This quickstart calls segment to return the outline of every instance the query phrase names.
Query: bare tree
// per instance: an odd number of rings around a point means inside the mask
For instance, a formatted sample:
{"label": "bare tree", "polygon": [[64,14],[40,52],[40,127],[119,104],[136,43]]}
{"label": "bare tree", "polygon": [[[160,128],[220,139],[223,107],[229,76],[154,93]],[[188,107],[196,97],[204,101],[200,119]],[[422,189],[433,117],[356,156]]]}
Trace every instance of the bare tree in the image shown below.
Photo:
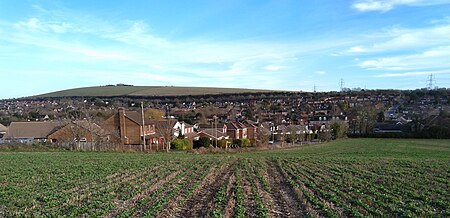
{"label": "bare tree", "polygon": [[280,143],[281,147],[284,147],[285,145],[286,138],[287,132],[287,128],[283,128],[279,134],[280,136]]}
{"label": "bare tree", "polygon": [[298,139],[297,128],[295,126],[291,125],[289,125],[286,129],[287,139],[291,141],[292,143],[293,146],[294,144]]}
{"label": "bare tree", "polygon": [[64,140],[63,144],[69,145],[70,149],[75,150],[83,150],[88,149],[87,147],[88,145],[90,150],[108,149],[107,131],[105,131],[99,126],[95,123],[101,121],[97,114],[99,112],[86,107],[86,101],[83,101],[83,107],[76,109],[67,109],[64,115],[64,119],[59,121],[63,129],[60,134],[64,135],[65,140]]}
{"label": "bare tree", "polygon": [[172,140],[174,136],[173,131],[173,126],[175,125],[176,121],[172,119],[167,119],[163,121],[156,121],[155,125],[157,134],[162,137],[164,141],[163,144],[163,149],[165,149],[167,151],[171,150],[170,149],[170,143]]}
{"label": "bare tree", "polygon": [[299,129],[298,136],[298,138],[299,139],[301,146],[304,140],[305,140],[305,136],[306,130],[304,125],[298,125]]}
{"label": "bare tree", "polygon": [[270,130],[267,130],[269,129],[263,127],[263,125],[259,125],[257,129],[256,136],[257,146],[262,147],[264,147],[268,145],[268,143],[270,135]]}

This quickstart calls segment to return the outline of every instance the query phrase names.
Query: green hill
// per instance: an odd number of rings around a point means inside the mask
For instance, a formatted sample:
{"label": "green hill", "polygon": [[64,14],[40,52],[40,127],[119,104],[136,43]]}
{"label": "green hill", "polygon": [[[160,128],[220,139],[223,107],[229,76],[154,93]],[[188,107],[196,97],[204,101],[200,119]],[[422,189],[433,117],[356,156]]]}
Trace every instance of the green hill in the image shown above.
{"label": "green hill", "polygon": [[237,88],[224,88],[202,87],[187,87],[165,86],[97,86],[95,87],[88,87],[71,89],[48,93],[35,96],[33,97],[63,97],[86,96],[106,97],[111,96],[177,96],[200,95],[208,95],[229,94],[252,93],[278,92],[271,90],[247,89]]}

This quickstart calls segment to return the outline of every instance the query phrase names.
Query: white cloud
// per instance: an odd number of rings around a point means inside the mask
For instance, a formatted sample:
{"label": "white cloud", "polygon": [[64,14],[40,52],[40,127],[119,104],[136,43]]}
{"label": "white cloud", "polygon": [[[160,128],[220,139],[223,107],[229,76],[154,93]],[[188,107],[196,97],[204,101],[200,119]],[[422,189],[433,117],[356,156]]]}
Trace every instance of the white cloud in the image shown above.
{"label": "white cloud", "polygon": [[[342,48],[350,44],[351,40],[321,40],[305,42],[281,42],[257,40],[239,40],[213,41],[200,38],[181,40],[176,40],[162,37],[152,33],[148,24],[142,21],[126,21],[113,23],[83,14],[78,15],[66,10],[61,12],[48,10],[38,6],[32,6],[39,12],[39,16],[15,23],[15,31],[4,31],[6,34],[0,34],[0,40],[17,44],[30,45],[50,51],[60,52],[60,54],[52,53],[54,57],[61,61],[65,58],[72,62],[92,62],[96,60],[116,60],[121,61],[143,72],[142,68],[149,69],[155,72],[168,72],[189,73],[202,77],[221,77],[233,75],[242,75],[257,72],[261,74],[267,74],[284,69],[289,69],[299,62],[299,57],[327,51],[332,51],[336,48]],[[222,65],[220,69],[210,68],[210,64],[218,64]],[[0,25],[0,29],[8,30],[8,26]],[[57,34],[65,31],[76,34]],[[49,55],[47,51],[41,55]]]}
{"label": "white cloud", "polygon": [[148,26],[145,22],[141,21],[136,21],[131,24],[128,30],[124,31],[118,31],[115,33],[103,33],[104,37],[113,39],[122,42],[132,45],[145,46],[152,46],[169,47],[173,45],[167,40],[163,38],[153,35],[148,32]]}
{"label": "white cloud", "polygon": [[352,6],[355,9],[362,12],[373,11],[377,11],[386,12],[391,10],[398,6],[403,6],[401,5],[410,6],[428,6],[432,5],[449,4],[450,2],[449,0],[358,0],[353,3]]}
{"label": "white cloud", "polygon": [[320,75],[324,75],[327,73],[324,71],[316,71],[313,73]]}
{"label": "white cloud", "polygon": [[443,46],[430,49],[418,54],[406,55],[402,55],[390,57],[386,57],[368,60],[363,61],[359,63],[359,66],[366,69],[392,70],[411,70],[445,68],[450,68],[450,63],[449,59],[450,55],[450,46]]}
{"label": "white cloud", "polygon": [[411,72],[393,73],[381,74],[373,76],[379,78],[398,77],[405,77],[416,76],[420,76],[434,74],[450,74],[450,70],[439,70],[437,71],[427,71]]}
{"label": "white cloud", "polygon": [[359,67],[368,70],[375,70],[387,72],[385,75],[416,75],[412,73],[403,74],[393,73],[389,73],[389,71],[425,72],[438,70],[445,70],[450,68],[450,23],[443,20],[438,23],[434,22],[431,26],[420,28],[405,28],[395,27],[365,35],[360,41],[365,41],[365,43],[361,43],[349,47],[346,51],[338,53],[340,56],[353,55],[357,56],[353,60]]}
{"label": "white cloud", "polygon": [[[154,34],[148,24],[142,21],[121,21],[114,23],[106,21],[93,17],[68,13],[70,16],[38,8],[42,14],[33,18],[27,19],[14,23],[0,23],[0,42],[28,50],[35,59],[50,61],[59,65],[66,63],[71,67],[78,69],[84,68],[86,72],[92,72],[92,77],[106,78],[98,71],[106,71],[114,69],[114,74],[126,73],[131,78],[118,77],[125,81],[135,80],[136,82],[153,81],[178,85],[186,85],[207,84],[211,86],[228,86],[232,85],[238,87],[242,85],[255,88],[262,88],[277,84],[281,87],[285,87],[283,75],[292,74],[292,69],[298,69],[303,56],[309,56],[343,49],[351,44],[354,40],[344,39],[318,39],[314,41],[271,41],[250,39],[230,40],[209,40],[204,38],[186,39],[171,39]],[[57,68],[51,64],[47,66],[41,68]]]}
{"label": "white cloud", "polygon": [[447,24],[423,28],[410,29],[402,28],[392,28],[386,31],[383,31],[379,33],[371,34],[371,36],[365,37],[367,43],[363,45],[353,46],[343,53],[369,53],[393,51],[418,49],[433,46],[445,45],[450,43],[450,24],[446,23]]}
{"label": "white cloud", "polygon": [[[59,55],[65,56],[68,54],[74,54],[81,55],[82,58],[90,58],[88,59],[80,59],[86,61],[93,61],[92,58],[96,59],[105,60],[127,60],[131,58],[125,54],[121,52],[103,48],[94,48],[90,46],[77,42],[70,42],[64,41],[47,34],[40,34],[18,33],[7,33],[0,35],[0,40],[8,41],[8,42],[25,45],[29,45],[45,49],[54,50],[65,53]],[[74,62],[73,57],[70,57]]]}
{"label": "white cloud", "polygon": [[367,49],[361,46],[354,46],[352,47],[347,51],[353,53],[358,53],[367,51]]}
{"label": "white cloud", "polygon": [[52,32],[57,33],[64,33],[68,31],[72,26],[69,24],[64,22],[54,21],[43,21],[37,18],[33,17],[28,19],[29,20],[21,21],[15,24],[15,27],[20,29],[34,31]]}
{"label": "white cloud", "polygon": [[262,68],[263,69],[269,71],[278,71],[283,69],[284,68],[283,66],[273,65],[268,65]]}

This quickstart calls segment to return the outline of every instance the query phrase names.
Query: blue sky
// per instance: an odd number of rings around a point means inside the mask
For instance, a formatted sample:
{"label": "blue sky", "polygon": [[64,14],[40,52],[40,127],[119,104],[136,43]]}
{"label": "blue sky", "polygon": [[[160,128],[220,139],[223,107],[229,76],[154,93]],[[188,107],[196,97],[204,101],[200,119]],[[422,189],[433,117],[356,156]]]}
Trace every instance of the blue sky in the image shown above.
{"label": "blue sky", "polygon": [[265,1],[261,0],[173,1],[92,1],[0,0],[0,72],[1,84],[0,99],[20,97],[71,88],[122,83],[137,85],[162,85],[185,86],[230,87],[312,91],[314,86],[320,91],[338,90],[340,78],[344,80],[346,87],[357,87],[375,89],[412,89],[425,87],[428,75],[433,73],[439,87],[450,87],[450,0],[281,0]]}

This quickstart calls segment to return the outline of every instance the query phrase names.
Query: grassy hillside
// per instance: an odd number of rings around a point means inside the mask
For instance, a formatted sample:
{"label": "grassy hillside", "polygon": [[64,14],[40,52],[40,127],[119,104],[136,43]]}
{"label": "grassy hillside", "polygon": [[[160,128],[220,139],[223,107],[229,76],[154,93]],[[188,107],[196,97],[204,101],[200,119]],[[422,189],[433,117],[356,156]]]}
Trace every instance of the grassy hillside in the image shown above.
{"label": "grassy hillside", "polygon": [[154,153],[150,154],[93,152],[0,152],[0,217],[61,217],[246,217],[450,217],[450,182],[450,140],[372,139],[349,139],[323,144],[304,146],[290,149],[272,150],[239,154],[210,154],[204,155],[180,153]]}
{"label": "grassy hillside", "polygon": [[176,96],[199,95],[231,94],[238,93],[251,93],[272,92],[269,90],[245,89],[235,88],[222,88],[200,87],[185,87],[163,86],[98,86],[96,87],[91,87],[79,88],[71,89],[48,93],[36,96],[34,97],[61,97],[84,96],[100,96],[104,97],[113,96]]}

